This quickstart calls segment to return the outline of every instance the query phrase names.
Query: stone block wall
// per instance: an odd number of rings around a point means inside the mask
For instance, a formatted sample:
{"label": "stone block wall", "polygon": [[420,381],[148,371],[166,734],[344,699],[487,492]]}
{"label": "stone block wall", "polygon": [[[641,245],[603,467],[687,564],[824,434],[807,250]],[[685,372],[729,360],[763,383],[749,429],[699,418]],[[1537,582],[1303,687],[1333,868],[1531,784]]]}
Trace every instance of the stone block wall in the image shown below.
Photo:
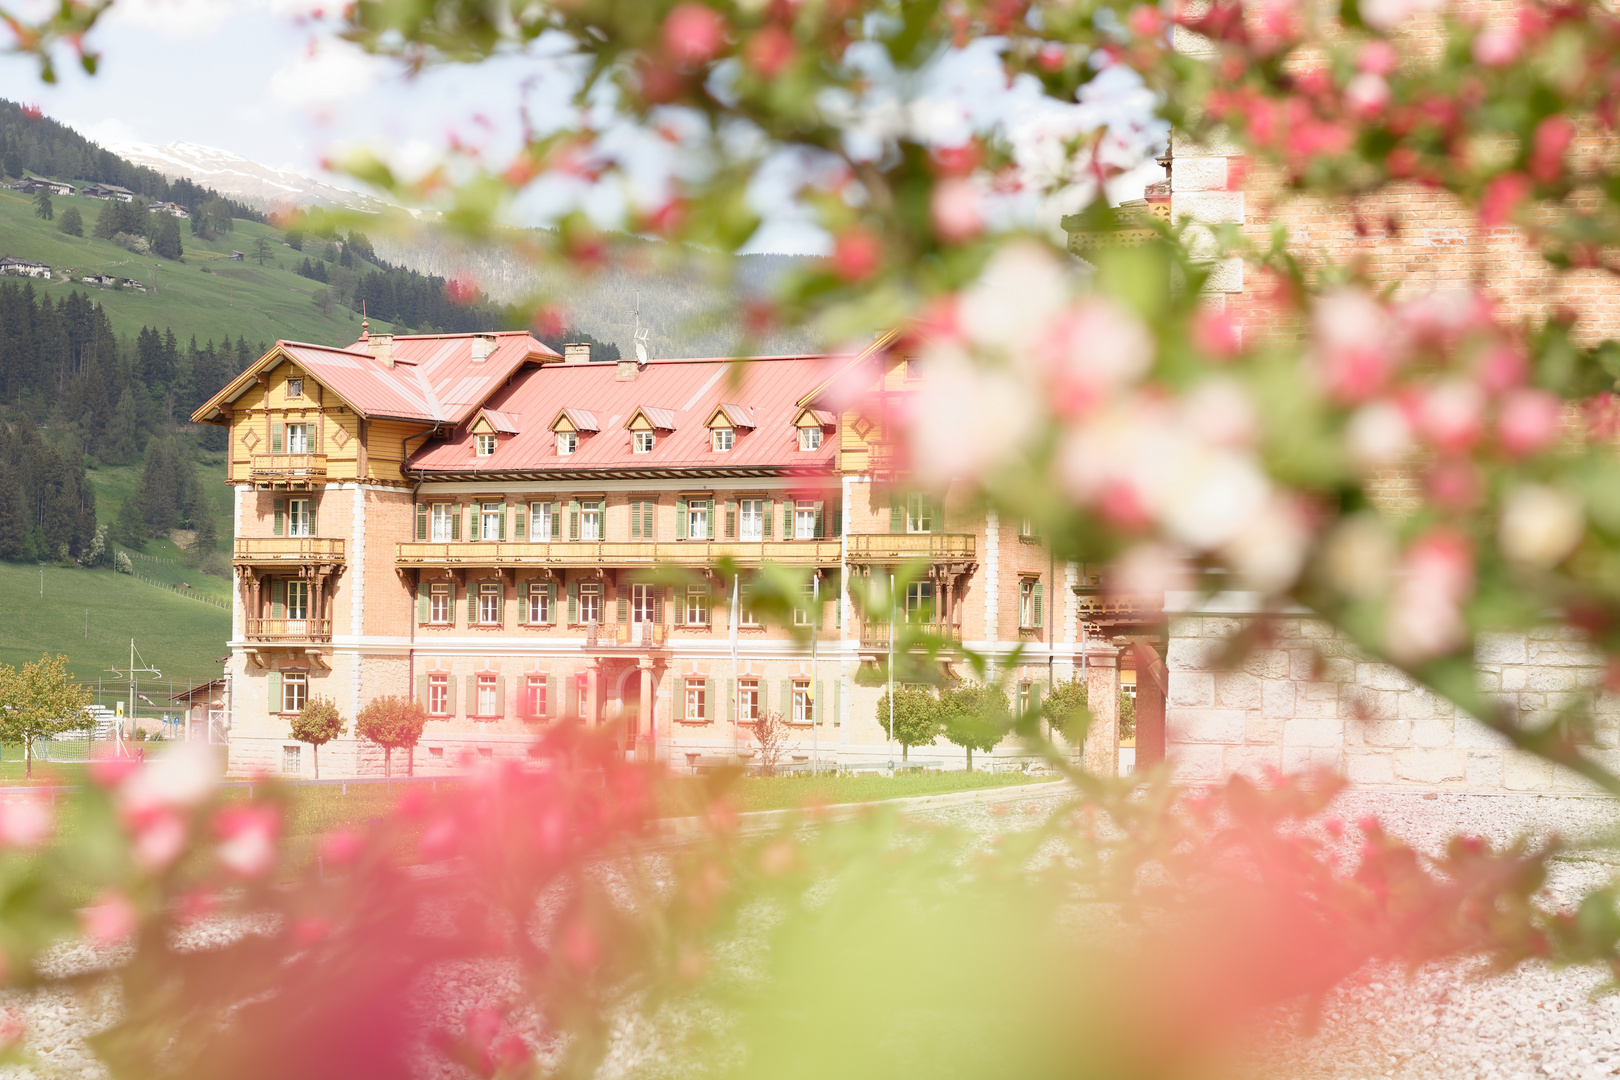
{"label": "stone block wall", "polygon": [[[1324,623],[1307,617],[1274,620],[1271,640],[1231,668],[1224,665],[1229,639],[1249,621],[1244,615],[1196,614],[1172,618],[1168,645],[1167,752],[1175,779],[1189,783],[1216,781],[1236,773],[1259,775],[1272,768],[1291,773],[1327,768],[1366,788],[1483,792],[1570,792],[1592,790],[1588,780],[1511,748],[1502,737],[1387,664],[1370,662]],[[1477,660],[1481,690],[1510,706],[1526,727],[1544,723],[1560,708],[1581,700],[1594,702],[1598,718],[1591,752],[1612,768],[1620,766],[1620,699],[1601,690],[1602,658],[1569,632],[1549,628],[1525,634],[1487,634],[1479,641]]]}

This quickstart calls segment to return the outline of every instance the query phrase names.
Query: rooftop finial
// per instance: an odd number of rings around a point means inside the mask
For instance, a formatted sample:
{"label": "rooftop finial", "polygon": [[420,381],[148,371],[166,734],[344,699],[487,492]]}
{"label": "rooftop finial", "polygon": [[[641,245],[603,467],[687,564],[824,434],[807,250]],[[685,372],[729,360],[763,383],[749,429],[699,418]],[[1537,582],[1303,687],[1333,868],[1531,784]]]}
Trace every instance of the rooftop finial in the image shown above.
{"label": "rooftop finial", "polygon": [[362,302],[362,311],[363,315],[362,324],[362,332],[360,336],[360,341],[365,341],[369,339],[369,321],[366,315],[366,304],[364,300]]}

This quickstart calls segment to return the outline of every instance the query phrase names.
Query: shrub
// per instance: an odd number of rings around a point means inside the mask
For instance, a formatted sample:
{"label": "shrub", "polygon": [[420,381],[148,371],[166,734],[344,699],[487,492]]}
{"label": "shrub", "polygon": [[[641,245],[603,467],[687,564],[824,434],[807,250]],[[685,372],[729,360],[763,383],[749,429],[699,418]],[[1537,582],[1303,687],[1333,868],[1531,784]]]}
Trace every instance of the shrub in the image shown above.
{"label": "shrub", "polygon": [[427,718],[426,712],[418,702],[404,697],[389,695],[371,700],[356,718],[356,735],[384,747],[385,753],[385,775],[391,777],[391,754],[394,749],[403,747],[412,751],[408,760],[408,772],[414,775],[414,747],[421,738]]}
{"label": "shrub", "polygon": [[346,724],[331,698],[312,697],[292,721],[291,734],[294,739],[310,744],[314,751],[315,778],[319,780],[319,747],[329,741],[346,733]]}

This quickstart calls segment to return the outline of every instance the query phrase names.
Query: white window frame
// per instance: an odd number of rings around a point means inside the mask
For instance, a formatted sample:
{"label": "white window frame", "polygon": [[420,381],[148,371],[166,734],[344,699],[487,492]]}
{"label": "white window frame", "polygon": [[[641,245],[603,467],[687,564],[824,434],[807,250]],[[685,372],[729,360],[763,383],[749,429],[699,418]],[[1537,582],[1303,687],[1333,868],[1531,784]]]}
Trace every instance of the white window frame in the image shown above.
{"label": "white window frame", "polygon": [[815,521],[816,517],[815,504],[813,500],[799,500],[795,502],[794,517],[794,538],[801,540],[816,538]]}
{"label": "white window frame", "polygon": [[550,603],[550,591],[544,583],[530,583],[527,600],[528,606],[528,623],[533,624],[545,624],[551,622]]}
{"label": "white window frame", "polygon": [[501,613],[502,603],[501,588],[500,584],[482,583],[478,587],[478,611],[480,624],[493,625],[502,622]]}
{"label": "white window frame", "polygon": [[549,704],[547,678],[543,675],[532,675],[527,678],[526,687],[526,704],[529,716],[539,717],[548,715]]}
{"label": "white window frame", "polygon": [[480,539],[484,541],[495,541],[500,537],[502,512],[500,503],[480,503],[479,508]]}
{"label": "white window frame", "polygon": [[745,541],[762,541],[764,537],[764,524],[766,511],[766,500],[757,498],[740,500],[739,505],[738,538]]}
{"label": "white window frame", "polygon": [[728,452],[734,447],[734,429],[730,427],[717,427],[712,429],[711,444],[713,452]]}
{"label": "white window frame", "polygon": [[709,600],[709,586],[705,584],[693,584],[686,587],[684,621],[687,626],[705,626],[709,624],[711,608]]}
{"label": "white window frame", "polygon": [[761,692],[760,681],[756,678],[744,678],[737,681],[737,714],[739,723],[754,723],[760,718],[761,706],[760,698]]}
{"label": "white window frame", "polygon": [[761,625],[752,609],[751,604],[752,597],[750,588],[744,586],[741,590],[738,605],[739,626],[754,627]]}
{"label": "white window frame", "polygon": [[311,453],[310,447],[311,425],[304,423],[286,424],[286,454],[306,454]]}
{"label": "white window frame", "polygon": [[310,583],[306,579],[287,579],[284,584],[284,609],[286,620],[300,621],[309,619]]}
{"label": "white window frame", "polygon": [[600,541],[604,539],[603,523],[605,511],[603,502],[599,500],[580,502],[580,541]]}
{"label": "white window frame", "polygon": [[655,433],[651,431],[634,431],[633,436],[633,452],[637,454],[650,453],[655,445]]}
{"label": "white window frame", "polygon": [[285,714],[295,714],[301,711],[308,701],[308,675],[304,672],[285,672],[281,673],[282,694],[281,712]]}
{"label": "white window frame", "polygon": [[811,615],[816,605],[816,589],[814,580],[808,582],[802,587],[803,595],[803,602],[795,606],[793,616],[793,623],[797,626],[810,626],[815,621]]}
{"label": "white window frame", "polygon": [[576,432],[556,432],[556,451],[559,456],[568,456],[574,454],[577,449],[578,437]]}
{"label": "white window frame", "polygon": [[791,683],[791,698],[792,712],[791,723],[814,724],[814,701],[810,679],[794,679]]}
{"label": "white window frame", "polygon": [[475,690],[477,711],[475,715],[482,717],[494,717],[499,715],[498,686],[498,675],[481,673],[475,676]]}
{"label": "white window frame", "polygon": [[444,757],[444,748],[441,746],[428,747],[429,761],[443,761]]}
{"label": "white window frame", "polygon": [[578,586],[579,624],[584,625],[594,621],[600,623],[602,603],[602,585],[597,582],[583,582]]}
{"label": "white window frame", "polygon": [[548,542],[552,539],[554,504],[550,502],[532,504],[530,509],[529,536],[530,542]]}
{"label": "white window frame", "polygon": [[475,448],[476,456],[483,457],[492,456],[495,451],[497,443],[496,435],[492,433],[477,433],[475,437]]}
{"label": "white window frame", "polygon": [[684,681],[685,707],[683,716],[690,720],[708,720],[706,679],[700,678],[689,678]]}
{"label": "white window frame", "polygon": [[429,624],[448,625],[451,621],[450,587],[449,583],[429,583]]}
{"label": "white window frame", "polygon": [[1019,628],[1024,629],[1034,628],[1033,617],[1033,602],[1036,579],[1028,577],[1024,577],[1019,580]]}
{"label": "white window frame", "polygon": [[702,500],[691,500],[688,504],[687,537],[692,540],[707,540],[709,535],[708,526],[708,499]]}
{"label": "white window frame", "polygon": [[657,585],[645,583],[632,583],[631,588],[630,607],[632,623],[653,622]]}
{"label": "white window frame", "polygon": [[301,751],[302,747],[298,745],[282,745],[283,752],[281,769],[284,775],[301,775],[302,769]]}
{"label": "white window frame", "polygon": [[449,674],[428,674],[428,710],[430,716],[449,716]]}
{"label": "white window frame", "polygon": [[1027,713],[1031,706],[1031,697],[1032,683],[1026,681],[1017,683],[1015,694],[1016,714],[1021,716]]}
{"label": "white window frame", "polygon": [[819,450],[822,444],[822,437],[823,433],[821,427],[799,427],[799,451],[804,452]]}
{"label": "white window frame", "polygon": [[290,398],[303,398],[303,377],[288,377],[286,385],[286,396]]}
{"label": "white window frame", "polygon": [[430,518],[430,537],[433,542],[450,542],[452,534],[452,521],[455,514],[459,512],[459,505],[450,503],[436,503],[431,505]]}
{"label": "white window frame", "polygon": [[903,615],[906,623],[926,624],[934,621],[934,613],[937,609],[937,597],[933,581],[917,581],[907,584]]}
{"label": "white window frame", "polygon": [[919,534],[932,533],[934,529],[934,508],[927,495],[913,493],[906,496],[905,509],[905,520],[906,532],[910,534]]}
{"label": "white window frame", "polygon": [[312,507],[313,499],[290,499],[287,503],[287,536],[292,537],[313,537]]}

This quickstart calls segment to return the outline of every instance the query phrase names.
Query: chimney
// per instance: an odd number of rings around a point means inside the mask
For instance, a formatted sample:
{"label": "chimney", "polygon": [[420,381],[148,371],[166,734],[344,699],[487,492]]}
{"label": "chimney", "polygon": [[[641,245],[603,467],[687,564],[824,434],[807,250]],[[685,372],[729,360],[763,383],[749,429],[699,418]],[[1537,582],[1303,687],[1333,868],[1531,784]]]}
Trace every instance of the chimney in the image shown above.
{"label": "chimney", "polygon": [[472,350],[471,357],[474,362],[481,362],[494,352],[497,346],[497,340],[494,334],[474,334],[472,340]]}
{"label": "chimney", "polygon": [[638,376],[639,366],[635,359],[621,358],[617,361],[616,370],[616,381],[632,381]]}
{"label": "chimney", "polygon": [[372,355],[389,367],[394,367],[392,353],[393,333],[374,333],[369,336],[367,344]]}
{"label": "chimney", "polygon": [[565,362],[569,364],[586,363],[591,362],[591,348],[589,343],[565,343],[564,350]]}

